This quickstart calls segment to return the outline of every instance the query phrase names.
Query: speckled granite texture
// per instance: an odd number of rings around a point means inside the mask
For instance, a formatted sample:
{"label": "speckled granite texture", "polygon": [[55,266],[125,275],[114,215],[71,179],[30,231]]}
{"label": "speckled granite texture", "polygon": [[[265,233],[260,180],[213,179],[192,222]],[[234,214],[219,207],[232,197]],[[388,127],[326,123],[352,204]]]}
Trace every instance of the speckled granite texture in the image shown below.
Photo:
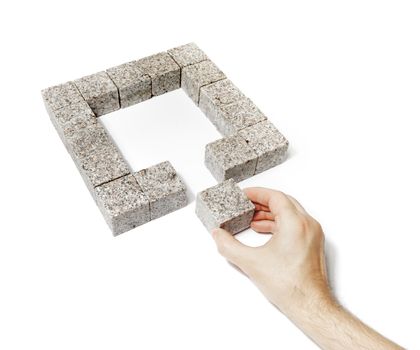
{"label": "speckled granite texture", "polygon": [[181,68],[193,64],[195,64],[208,59],[206,55],[197,45],[193,43],[188,44],[184,45],[171,49],[167,51],[168,53]]}
{"label": "speckled granite texture", "polygon": [[[149,221],[160,217],[187,205],[186,186],[168,161],[133,173],[109,135],[98,118],[103,115],[138,103],[181,87],[224,137],[205,145],[205,164],[218,182],[224,182],[220,186],[202,192],[197,198],[197,212],[207,227],[221,225],[234,232],[248,225],[250,212],[235,214],[234,206],[239,204],[234,199],[238,189],[234,184],[279,164],[285,159],[289,143],[253,102],[241,92],[195,43],[184,45],[68,82],[42,90],[42,96],[48,113],[52,122],[114,234],[118,234]],[[227,197],[230,190],[233,194],[230,202]],[[226,201],[231,207],[224,207]]]}
{"label": "speckled granite texture", "polygon": [[216,127],[221,124],[217,119],[217,111],[221,106],[230,104],[238,101],[246,97],[229,79],[225,79],[205,86],[200,89],[200,94],[199,107],[203,112]]}
{"label": "speckled granite texture", "polygon": [[78,89],[97,117],[101,116],[119,109],[120,108],[118,90],[113,82],[106,72],[101,72],[86,76],[74,81],[74,82]]}
{"label": "speckled granite texture", "polygon": [[248,145],[245,140],[237,135],[223,138],[206,145],[205,158],[205,164],[215,178],[219,182],[232,178],[237,182],[241,181],[254,175],[257,162],[257,156],[254,152]]}
{"label": "speckled granite texture", "polygon": [[142,170],[134,174],[134,175],[140,186],[148,198],[150,203],[151,219],[155,219],[181,208],[187,205],[186,186],[177,174],[170,162],[166,161]]}
{"label": "speckled granite texture", "polygon": [[58,85],[42,90],[42,94],[47,110],[52,111],[56,110],[74,103],[82,102],[83,98],[73,82],[68,82],[63,84]]}
{"label": "speckled granite texture", "polygon": [[119,66],[108,69],[106,72],[112,80],[118,89],[121,108],[124,108],[139,103],[152,97],[151,78],[140,70],[136,62],[130,62]]}
{"label": "speckled granite texture", "polygon": [[114,235],[117,235],[132,229],[149,221],[150,221],[150,215],[149,202],[146,196],[141,189],[133,175],[130,174],[104,184],[95,188],[95,199],[106,221]]}
{"label": "speckled granite texture", "polygon": [[258,174],[283,162],[286,157],[289,144],[288,140],[283,136],[271,122],[267,121],[264,121],[239,131],[239,135],[242,137],[258,156],[257,164],[255,174]]}
{"label": "speckled granite texture", "polygon": [[225,74],[212,62],[208,60],[196,64],[190,65],[182,69],[181,86],[188,96],[198,105],[200,88],[204,86],[218,81],[226,78]]}
{"label": "speckled granite texture", "polygon": [[230,179],[207,189],[197,194],[195,212],[206,228],[210,231],[216,228],[222,228],[233,234],[237,233],[249,227],[253,217],[255,208],[252,202],[248,199],[243,191],[235,183],[233,179]]}
{"label": "speckled granite texture", "polygon": [[167,52],[163,52],[138,60],[136,63],[140,70],[151,77],[152,83],[152,96],[157,96],[176,89],[180,88],[180,67]]}

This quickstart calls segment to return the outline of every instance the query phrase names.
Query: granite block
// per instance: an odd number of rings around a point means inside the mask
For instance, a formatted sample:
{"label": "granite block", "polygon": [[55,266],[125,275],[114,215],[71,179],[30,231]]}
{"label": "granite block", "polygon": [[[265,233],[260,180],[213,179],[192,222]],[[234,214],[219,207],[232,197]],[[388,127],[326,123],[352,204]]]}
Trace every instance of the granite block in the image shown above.
{"label": "granite block", "polygon": [[257,156],[253,150],[248,145],[243,138],[237,135],[230,136],[220,139],[206,145],[205,158],[205,164],[216,180],[220,182],[232,178],[237,182],[241,181],[254,175],[257,162]]}
{"label": "granite block", "polygon": [[78,89],[97,117],[114,111],[120,109],[118,90],[114,83],[105,71],[86,76],[74,81],[74,82]]}
{"label": "granite block", "polygon": [[187,204],[186,186],[177,174],[170,162],[166,161],[142,170],[134,174],[134,175],[140,186],[148,198],[150,203],[151,219],[155,219],[186,206]]}
{"label": "granite block", "polygon": [[168,53],[181,68],[185,67],[192,64],[195,64],[208,59],[205,53],[194,43],[190,43],[177,47],[173,48],[167,51]]}
{"label": "granite block", "polygon": [[201,87],[218,81],[226,78],[225,74],[210,60],[206,60],[196,64],[190,65],[182,69],[181,78],[181,86],[188,96],[198,105],[199,101],[199,95]]}
{"label": "granite block", "polygon": [[48,112],[54,111],[61,108],[69,105],[75,103],[83,102],[83,98],[73,82],[69,82],[62,84],[58,85],[44,89],[41,93]]}
{"label": "granite block", "polygon": [[267,120],[241,130],[237,133],[242,137],[258,156],[255,174],[260,173],[281,163],[286,157],[289,142],[277,129],[272,123]]}
{"label": "granite block", "polygon": [[209,188],[197,194],[196,207],[196,214],[208,230],[211,231],[216,228],[222,228],[233,234],[237,233],[249,227],[253,217],[255,208],[254,204],[249,200],[245,194],[234,181],[232,178],[215,186]]}
{"label": "granite block", "polygon": [[216,127],[222,135],[227,136],[233,135],[240,130],[258,123],[267,119],[266,117],[251,100],[247,98],[244,98],[230,104],[222,105],[216,109],[216,116],[215,121]]}
{"label": "granite block", "polygon": [[120,178],[113,180],[95,188],[94,193],[95,200],[113,234],[116,235],[120,234],[150,221],[150,211],[148,199],[139,186],[133,175],[129,174]]}
{"label": "granite block", "polygon": [[217,112],[221,106],[230,104],[238,101],[245,98],[245,96],[229,79],[225,79],[205,86],[200,89],[200,94],[199,107],[211,122],[217,127]]}
{"label": "granite block", "polygon": [[71,137],[67,138],[68,149],[89,189],[91,190],[95,187],[130,173],[130,169],[117,148],[107,134],[104,128],[99,123],[81,129]]}
{"label": "granite block", "polygon": [[151,80],[149,76],[141,71],[135,62],[129,62],[106,70],[107,73],[118,88],[121,108],[127,107],[151,98]]}
{"label": "granite block", "polygon": [[156,96],[180,88],[180,68],[176,62],[172,58],[167,52],[162,52],[157,54],[140,59],[136,63],[140,70],[151,77],[152,91],[152,96]]}

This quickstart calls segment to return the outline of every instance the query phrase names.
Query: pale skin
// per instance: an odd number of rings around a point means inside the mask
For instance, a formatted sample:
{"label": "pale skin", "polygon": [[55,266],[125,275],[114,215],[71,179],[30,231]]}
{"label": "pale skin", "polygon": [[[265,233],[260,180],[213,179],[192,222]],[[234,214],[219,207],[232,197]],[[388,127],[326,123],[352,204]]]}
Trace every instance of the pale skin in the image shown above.
{"label": "pale skin", "polygon": [[253,187],[244,190],[249,199],[255,204],[256,210],[250,228],[260,233],[269,233],[273,235],[265,245],[258,247],[251,247],[244,245],[228,232],[222,229],[215,229],[212,234],[220,254],[246,274],[269,300],[322,349],[368,349],[373,350],[404,349],[383,336],[362,322],[341,306],[335,299],[330,290],[324,256],[324,234],[321,226],[314,218],[310,216],[296,199],[282,192],[264,188]]}

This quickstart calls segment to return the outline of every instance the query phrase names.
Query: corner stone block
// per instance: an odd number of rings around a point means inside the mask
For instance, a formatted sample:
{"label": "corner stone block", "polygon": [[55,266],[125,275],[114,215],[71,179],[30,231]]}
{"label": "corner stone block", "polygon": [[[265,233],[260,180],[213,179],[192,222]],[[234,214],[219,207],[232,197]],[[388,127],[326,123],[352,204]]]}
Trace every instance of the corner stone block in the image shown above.
{"label": "corner stone block", "polygon": [[48,112],[51,113],[51,112],[69,105],[75,103],[83,102],[84,101],[82,96],[76,87],[71,81],[66,83],[54,86],[44,89],[41,93]]}
{"label": "corner stone block", "polygon": [[134,174],[137,181],[149,200],[150,203],[151,219],[155,219],[186,206],[188,202],[186,192],[186,186],[177,174],[170,162],[166,161],[142,170]]}
{"label": "corner stone block", "polygon": [[267,120],[241,130],[238,133],[247,143],[251,147],[258,157],[255,174],[260,173],[281,163],[286,157],[289,144],[288,140],[282,135],[272,123]]}
{"label": "corner stone block", "polygon": [[185,67],[192,64],[195,64],[208,59],[205,53],[194,43],[191,43],[184,45],[171,49],[167,51],[168,53],[181,68]]}
{"label": "corner stone block", "polygon": [[130,62],[106,70],[107,73],[118,88],[121,108],[124,108],[138,103],[151,98],[151,81],[150,77],[139,69],[135,62]]}
{"label": "corner stone block", "polygon": [[82,129],[72,137],[68,138],[68,149],[89,189],[91,190],[95,187],[130,173],[130,169],[117,148],[113,143],[103,127],[99,123]]}
{"label": "corner stone block", "polygon": [[196,207],[195,213],[209,231],[218,228],[222,228],[234,234],[239,232],[249,227],[253,217],[255,208],[254,204],[247,198],[245,194],[234,181],[230,179],[207,189],[197,194]]}
{"label": "corner stone block", "polygon": [[257,161],[257,156],[253,150],[248,145],[243,138],[237,135],[233,135],[233,136],[222,138],[206,145],[205,158],[205,164],[216,180],[220,182],[231,178],[238,182],[253,176],[255,172]]}
{"label": "corner stone block", "polygon": [[182,69],[181,80],[181,86],[188,96],[193,100],[195,104],[199,105],[199,98],[200,88],[204,86],[218,81],[226,78],[225,74],[211,61],[207,60],[196,64],[190,65]]}
{"label": "corner stone block", "polygon": [[150,211],[148,199],[139,186],[133,175],[130,174],[101,185],[95,188],[94,193],[95,200],[106,221],[114,235],[118,235],[150,221]]}
{"label": "corner stone block", "polygon": [[217,113],[221,106],[230,104],[238,101],[245,98],[245,96],[229,79],[225,79],[205,86],[200,89],[200,94],[199,107],[202,111],[207,117],[216,127],[221,124],[217,120]]}
{"label": "corner stone block", "polygon": [[97,117],[114,111],[120,109],[118,89],[105,71],[86,76],[74,81],[74,82],[78,89]]}
{"label": "corner stone block", "polygon": [[256,124],[267,119],[266,117],[250,99],[245,98],[230,104],[220,106],[216,111],[217,116],[215,120],[216,127],[221,134],[225,136],[230,136],[245,128]]}
{"label": "corner stone block", "polygon": [[180,67],[172,58],[169,54],[165,52],[159,53],[136,61],[136,64],[142,72],[150,76],[152,88],[152,96],[157,96],[176,89],[180,88]]}

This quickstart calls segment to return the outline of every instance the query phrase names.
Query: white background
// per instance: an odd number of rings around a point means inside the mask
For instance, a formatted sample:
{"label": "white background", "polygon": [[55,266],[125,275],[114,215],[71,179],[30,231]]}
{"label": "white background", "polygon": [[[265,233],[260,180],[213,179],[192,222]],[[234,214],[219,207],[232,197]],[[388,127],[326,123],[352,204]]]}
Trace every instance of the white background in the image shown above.
{"label": "white background", "polygon": [[[312,349],[317,348],[258,292],[251,282],[218,255],[211,238],[194,214],[193,194],[216,183],[203,165],[205,144],[219,137],[212,125],[180,90],[101,118],[135,171],[167,159],[172,162],[189,186],[190,202],[187,207],[115,238],[114,239],[48,118],[39,90],[194,40],[246,95],[250,96],[288,138],[291,144],[288,160],[280,166],[240,183],[242,187],[256,185],[280,189],[294,195],[322,224],[326,233],[331,281],[339,301],[370,325],[407,348],[419,348],[419,300],[420,232],[419,228],[420,74],[420,9],[417,1],[276,1],[270,2],[188,1],[90,1],[16,1],[0,5],[1,61],[1,118],[0,349]],[[263,239],[251,230],[237,236],[246,243],[261,244]]]}

